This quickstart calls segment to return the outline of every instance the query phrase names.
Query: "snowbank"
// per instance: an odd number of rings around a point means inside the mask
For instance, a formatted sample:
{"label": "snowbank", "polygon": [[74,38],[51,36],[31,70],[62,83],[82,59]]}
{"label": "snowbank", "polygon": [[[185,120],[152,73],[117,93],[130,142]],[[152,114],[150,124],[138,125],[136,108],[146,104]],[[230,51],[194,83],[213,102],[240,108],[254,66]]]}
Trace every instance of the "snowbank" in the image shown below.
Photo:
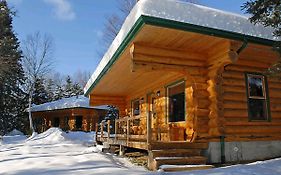
{"label": "snowbank", "polygon": [[14,144],[22,141],[26,139],[27,137],[21,132],[15,129],[13,130],[5,135],[4,135],[2,139],[0,137],[0,144]]}
{"label": "snowbank", "polygon": [[61,129],[57,128],[51,128],[46,131],[40,134],[34,133],[32,133],[34,134],[25,141],[28,142],[34,142],[42,144],[51,144],[60,143],[64,141],[66,141],[65,136],[65,134]]}
{"label": "snowbank", "polygon": [[24,134],[22,132],[15,129],[13,130],[4,136],[23,136]]}
{"label": "snowbank", "polygon": [[17,174],[24,175],[37,174],[44,175],[57,174],[61,175],[68,174],[84,174],[88,175],[99,174],[118,174],[122,175],[127,174],[147,174],[147,171],[142,167],[136,167],[125,159],[101,153],[97,147],[89,146],[81,143],[91,141],[93,133],[72,132],[66,133],[57,128],[52,128],[41,134],[35,134],[26,140],[23,140],[13,144],[4,144],[0,145],[0,174]]}
{"label": "snowbank", "polygon": [[40,134],[35,133],[25,141],[28,142],[34,142],[42,144],[53,144],[65,142],[71,142],[79,144],[85,144],[90,145],[88,144],[93,144],[95,140],[94,141],[95,132],[89,132],[89,133],[77,131],[78,132],[69,132],[67,133],[63,131],[59,128],[51,128],[46,131]]}

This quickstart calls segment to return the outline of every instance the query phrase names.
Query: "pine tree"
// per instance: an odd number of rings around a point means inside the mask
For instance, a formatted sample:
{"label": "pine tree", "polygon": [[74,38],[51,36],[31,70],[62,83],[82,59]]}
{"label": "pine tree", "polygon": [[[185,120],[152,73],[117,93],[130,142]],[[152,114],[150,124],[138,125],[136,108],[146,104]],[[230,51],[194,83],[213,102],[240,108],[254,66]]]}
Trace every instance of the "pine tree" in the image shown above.
{"label": "pine tree", "polygon": [[117,107],[110,105],[108,105],[108,110],[106,115],[104,119],[107,121],[108,120],[114,120],[119,118],[119,111]]}
{"label": "pine tree", "polygon": [[32,100],[33,98],[33,103],[37,105],[42,104],[48,102],[48,94],[44,86],[43,79],[37,78],[35,82],[33,95]]}
{"label": "pine tree", "polygon": [[85,94],[84,93],[84,92],[81,86],[77,83],[74,84],[72,90],[73,88],[73,94],[76,96]]}
{"label": "pine tree", "polygon": [[47,94],[47,102],[50,102],[54,100],[55,85],[53,79],[49,78],[46,83],[46,87],[45,87]]}
{"label": "pine tree", "polygon": [[67,75],[66,80],[66,84],[64,86],[64,93],[63,94],[64,98],[68,98],[74,96],[75,94],[73,92],[73,83],[69,75],[68,77]]}
{"label": "pine tree", "polygon": [[27,117],[23,114],[26,107],[26,94],[23,92],[22,87],[24,80],[24,75],[22,67],[21,62],[22,53],[19,48],[19,42],[13,31],[12,22],[12,17],[14,16],[14,12],[9,9],[5,0],[0,0],[0,135],[4,134],[15,128],[22,130],[24,126]]}
{"label": "pine tree", "polygon": [[54,101],[62,99],[64,96],[63,92],[64,92],[63,88],[59,85],[56,85],[55,89],[53,93],[54,95],[52,101]]}

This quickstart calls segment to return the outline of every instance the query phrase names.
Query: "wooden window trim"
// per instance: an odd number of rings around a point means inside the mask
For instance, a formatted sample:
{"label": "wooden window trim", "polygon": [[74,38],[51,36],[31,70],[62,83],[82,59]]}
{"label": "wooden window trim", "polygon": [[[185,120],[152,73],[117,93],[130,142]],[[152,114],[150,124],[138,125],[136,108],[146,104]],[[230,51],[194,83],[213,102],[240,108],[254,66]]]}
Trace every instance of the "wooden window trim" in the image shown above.
{"label": "wooden window trim", "polygon": [[[136,98],[136,99],[131,100],[131,113],[130,117],[134,117],[142,115],[141,114],[141,107],[140,98]],[[139,114],[138,115],[134,115],[134,104],[133,106],[134,102],[137,102],[135,101],[139,101]]]}
{"label": "wooden window trim", "polygon": [[[248,118],[249,122],[271,122],[271,117],[270,102],[269,93],[267,77],[263,74],[254,72],[245,72],[246,91],[247,99],[247,104]],[[267,117],[266,119],[262,120],[251,119],[249,107],[250,106],[249,102],[249,98],[250,99],[264,100],[266,105],[266,109]],[[251,96],[250,97],[249,84],[248,79],[249,75],[251,77],[262,77],[263,87],[263,97]]]}
{"label": "wooden window trim", "polygon": [[166,85],[165,88],[165,93],[166,101],[165,99],[166,113],[166,122],[169,123],[181,123],[186,122],[186,91],[184,90],[185,99],[184,102],[184,119],[185,119],[184,121],[170,122],[169,119],[169,96],[168,89],[172,87],[174,87],[182,83],[184,83],[184,87],[186,87],[186,81],[183,79],[176,81],[172,83]]}

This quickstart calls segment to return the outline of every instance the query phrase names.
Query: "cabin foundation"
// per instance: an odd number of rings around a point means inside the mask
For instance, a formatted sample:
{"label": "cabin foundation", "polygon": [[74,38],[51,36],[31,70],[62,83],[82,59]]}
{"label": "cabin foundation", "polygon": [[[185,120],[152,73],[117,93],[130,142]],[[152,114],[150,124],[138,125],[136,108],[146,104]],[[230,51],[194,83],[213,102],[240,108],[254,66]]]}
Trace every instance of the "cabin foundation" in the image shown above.
{"label": "cabin foundation", "polygon": [[[224,149],[225,156],[225,160],[226,162],[237,163],[246,161],[250,161],[261,160],[279,157],[281,156],[281,141],[242,141],[238,142],[225,142],[225,151]],[[207,162],[212,164],[217,163],[221,163],[221,143],[219,142],[210,142],[207,150],[204,155],[208,158]]]}

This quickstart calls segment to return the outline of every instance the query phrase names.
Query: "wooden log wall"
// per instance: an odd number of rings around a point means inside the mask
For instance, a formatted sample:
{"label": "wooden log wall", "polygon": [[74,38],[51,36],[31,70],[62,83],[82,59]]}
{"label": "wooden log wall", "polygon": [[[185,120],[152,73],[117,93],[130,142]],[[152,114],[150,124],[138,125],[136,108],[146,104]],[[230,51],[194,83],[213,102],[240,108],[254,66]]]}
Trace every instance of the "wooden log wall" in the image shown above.
{"label": "wooden log wall", "polygon": [[[158,91],[162,92],[159,98],[158,96],[155,101],[155,112],[157,116],[157,120],[152,122],[152,130],[160,132],[166,130],[167,134],[162,136],[165,140],[169,140],[167,130],[170,128],[175,128],[180,127],[185,129],[186,140],[193,141],[198,136],[203,137],[208,135],[209,107],[210,103],[208,98],[209,94],[207,90],[207,70],[205,66],[206,56],[201,54],[177,50],[143,46],[138,44],[133,44],[130,50],[130,53],[132,61],[132,72],[137,71],[163,71],[163,73],[170,72],[174,72],[178,74],[171,79],[167,79],[163,82],[156,82],[154,84],[142,89],[138,94],[143,94],[150,92],[156,93]],[[167,118],[166,103],[167,101],[165,92],[166,92],[165,86],[181,79],[185,80],[186,86],[186,121],[184,122],[169,123]],[[154,128],[153,123],[159,127]]]}
{"label": "wooden log wall", "polygon": [[208,117],[209,115],[209,123],[208,121],[209,130],[208,132],[209,136],[220,136],[224,134],[224,128],[223,123],[224,123],[222,104],[222,84],[223,78],[221,75],[224,71],[224,67],[227,65],[235,63],[237,61],[238,55],[235,51],[233,51],[231,47],[231,43],[228,41],[224,41],[218,46],[213,48],[212,51],[213,52],[210,56],[207,61],[208,69],[208,82],[207,80],[208,85],[209,99],[210,103],[209,108],[210,111]]}
{"label": "wooden log wall", "polygon": [[270,103],[271,121],[249,121],[245,77],[245,72],[260,73],[264,73],[270,65],[277,61],[278,55],[272,51],[272,48],[249,44],[247,48],[240,54],[237,63],[225,67],[225,70],[222,75],[223,79],[223,113],[225,130],[225,134],[228,140],[270,140],[281,139],[281,113],[280,115],[281,107],[281,82],[280,78],[274,77],[267,77],[268,82]]}

